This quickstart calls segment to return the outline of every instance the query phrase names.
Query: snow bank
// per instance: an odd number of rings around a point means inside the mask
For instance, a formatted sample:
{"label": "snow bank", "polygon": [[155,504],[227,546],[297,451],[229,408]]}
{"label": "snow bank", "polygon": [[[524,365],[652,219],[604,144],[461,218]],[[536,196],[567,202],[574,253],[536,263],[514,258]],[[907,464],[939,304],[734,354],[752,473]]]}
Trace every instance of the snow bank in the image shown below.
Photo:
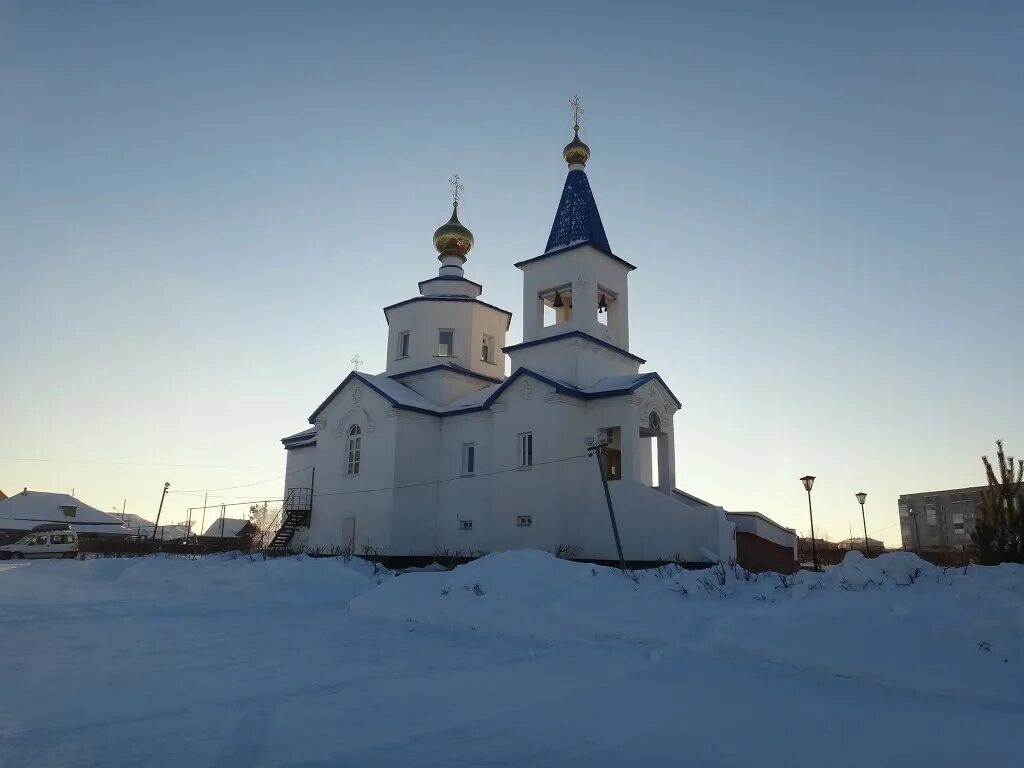
{"label": "snow bank", "polygon": [[943,569],[930,565],[910,553],[895,553],[868,560],[855,551],[825,573],[802,572],[792,577],[749,573],[735,565],[690,572],[673,566],[626,576],[615,569],[563,561],[537,551],[513,551],[485,557],[447,573],[406,574],[352,600],[350,609],[357,614],[453,629],[518,635],[538,639],[572,638],[688,647],[817,674],[870,680],[890,686],[938,694],[963,695],[1000,703],[1024,703],[1024,567],[1007,565],[993,568]]}
{"label": "snow bank", "polygon": [[836,768],[861,768],[869,763],[936,768],[1012,764],[1024,692],[1024,567],[1009,566],[951,571],[930,566],[907,554],[866,561],[855,552],[825,574],[748,576],[740,567],[685,572],[672,566],[630,577],[611,569],[561,561],[541,552],[521,551],[489,556],[450,572],[414,572],[391,578],[359,560],[288,558],[266,561],[230,556],[0,562],[0,766],[27,768],[106,766],[372,766],[531,765],[562,766],[683,765],[788,767],[807,754]]}
{"label": "snow bank", "polygon": [[290,557],[265,560],[229,554],[196,558],[162,555],[133,558],[96,558],[83,561],[49,560],[0,562],[0,604],[13,608],[36,602],[97,607],[110,602],[114,594],[119,601],[132,600],[141,604],[154,603],[167,607],[175,604],[215,606],[224,611],[233,607],[251,609],[254,605],[340,603],[374,588],[390,575],[383,572],[374,576],[372,565],[357,559]]}

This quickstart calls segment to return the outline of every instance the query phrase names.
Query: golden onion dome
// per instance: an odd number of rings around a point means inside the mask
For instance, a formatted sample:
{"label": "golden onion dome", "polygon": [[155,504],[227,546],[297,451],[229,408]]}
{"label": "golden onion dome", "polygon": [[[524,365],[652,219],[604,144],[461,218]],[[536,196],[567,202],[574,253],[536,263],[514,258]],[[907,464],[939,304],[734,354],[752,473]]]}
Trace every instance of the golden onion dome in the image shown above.
{"label": "golden onion dome", "polygon": [[465,258],[473,246],[474,238],[470,230],[460,223],[457,213],[458,204],[456,201],[453,205],[453,213],[449,220],[435,231],[433,238],[434,247],[439,252],[439,258],[454,255]]}
{"label": "golden onion dome", "polygon": [[590,157],[590,147],[580,140],[577,126],[574,133],[574,139],[563,148],[563,157],[569,166],[576,164],[585,166]]}

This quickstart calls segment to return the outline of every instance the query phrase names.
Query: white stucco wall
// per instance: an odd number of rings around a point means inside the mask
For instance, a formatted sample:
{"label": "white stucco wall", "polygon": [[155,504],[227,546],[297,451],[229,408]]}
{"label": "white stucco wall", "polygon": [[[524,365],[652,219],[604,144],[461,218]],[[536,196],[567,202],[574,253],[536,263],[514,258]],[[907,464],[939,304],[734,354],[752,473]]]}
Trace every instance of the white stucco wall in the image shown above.
{"label": "white stucco wall", "polygon": [[521,367],[546,373],[574,386],[584,388],[606,377],[637,374],[640,365],[638,361],[577,336],[553,341],[510,351],[511,367],[512,372]]}
{"label": "white stucco wall", "polygon": [[[632,394],[586,401],[560,394],[551,386],[527,374],[512,384],[486,411],[442,417],[399,410],[357,380],[349,383],[320,414],[317,446],[290,451],[289,468],[316,464],[316,489],[310,530],[295,542],[328,549],[342,544],[342,519],[356,517],[356,554],[367,544],[393,555],[428,556],[445,551],[466,553],[528,547],[552,551],[560,545],[577,546],[583,558],[615,560],[616,554],[596,459],[587,455],[586,438],[605,428],[619,427],[623,478],[609,483],[627,559],[633,560],[680,559],[691,561],[734,557],[733,527],[720,508],[687,505],[671,494],[637,481],[650,474],[649,441],[640,437],[640,426],[648,424],[651,410],[659,411],[667,442],[671,443],[675,406],[659,383],[652,380]],[[345,475],[348,428],[358,423],[363,431],[361,470],[358,476]],[[519,433],[533,432],[533,467],[519,468]],[[475,474],[464,477],[462,459],[464,443],[475,444]],[[517,526],[519,515],[532,515],[532,526]],[[472,530],[462,530],[460,520],[473,520]],[[672,472],[665,481],[671,490]]]}
{"label": "white stucco wall", "polygon": [[[584,245],[520,266],[523,273],[523,340],[528,341],[571,330],[581,330],[624,349],[629,349],[628,304],[628,268],[589,245]],[[572,315],[567,321],[545,328],[543,324],[543,311],[538,299],[539,295],[563,286],[572,288]],[[609,299],[608,326],[598,321],[598,299],[602,288]]]}
{"label": "white stucco wall", "polygon": [[[506,343],[508,315],[483,304],[471,301],[419,300],[389,309],[386,316],[389,325],[386,374],[393,375],[429,367],[445,362],[452,362],[479,374],[493,378],[504,378],[505,360],[500,350]],[[452,329],[454,333],[453,356],[438,357],[438,334],[440,329]],[[494,338],[493,362],[485,362],[480,359],[481,344],[484,333]],[[406,331],[410,334],[408,357],[399,358],[399,335]]]}

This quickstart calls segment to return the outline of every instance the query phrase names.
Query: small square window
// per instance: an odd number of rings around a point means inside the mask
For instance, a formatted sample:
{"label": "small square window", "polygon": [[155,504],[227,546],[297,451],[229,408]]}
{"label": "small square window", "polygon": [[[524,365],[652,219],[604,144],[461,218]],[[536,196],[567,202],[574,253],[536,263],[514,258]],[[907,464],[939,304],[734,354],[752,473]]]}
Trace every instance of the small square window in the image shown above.
{"label": "small square window", "polygon": [[463,443],[462,460],[462,475],[471,475],[475,474],[475,443]]}
{"label": "small square window", "polygon": [[410,331],[404,331],[399,334],[398,338],[397,353],[396,358],[407,358],[409,354],[410,336]]}
{"label": "small square window", "polygon": [[460,530],[472,530],[473,526],[473,520],[459,520],[459,526]]}
{"label": "small square window", "polygon": [[439,329],[437,356],[444,357],[453,357],[454,330],[450,329]]}
{"label": "small square window", "polygon": [[517,517],[517,527],[532,527],[532,515],[521,515]]}
{"label": "small square window", "polygon": [[77,513],[77,507],[73,505],[65,505],[61,507],[63,515],[67,517],[75,517]]}

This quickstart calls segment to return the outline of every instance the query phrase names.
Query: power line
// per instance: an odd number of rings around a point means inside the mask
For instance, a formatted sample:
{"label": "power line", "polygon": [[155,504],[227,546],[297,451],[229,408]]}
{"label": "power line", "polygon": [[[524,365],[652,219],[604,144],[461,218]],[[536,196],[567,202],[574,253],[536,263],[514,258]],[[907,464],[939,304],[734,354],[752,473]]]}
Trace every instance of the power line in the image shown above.
{"label": "power line", "polygon": [[196,489],[185,491],[171,491],[171,493],[195,495],[213,492],[223,490],[230,490],[263,484],[280,480],[290,475],[310,469],[314,465],[309,466],[297,469],[279,476],[245,484],[219,488],[207,489]]}
{"label": "power line", "polygon": [[[324,496],[354,495],[434,485],[455,481],[497,475],[512,472],[517,472],[529,467],[516,467],[484,473],[475,473],[471,475],[458,475],[442,479],[367,489],[319,493],[312,494],[314,498]],[[587,453],[544,462],[537,462],[528,466],[535,467],[557,464],[573,460],[588,458]]]}
{"label": "power line", "polygon": [[181,468],[214,469],[260,469],[261,467],[250,465],[207,465],[149,462],[115,461],[56,459],[34,457],[0,457],[0,461],[19,462],[31,462],[98,465],[119,466],[160,467]]}

